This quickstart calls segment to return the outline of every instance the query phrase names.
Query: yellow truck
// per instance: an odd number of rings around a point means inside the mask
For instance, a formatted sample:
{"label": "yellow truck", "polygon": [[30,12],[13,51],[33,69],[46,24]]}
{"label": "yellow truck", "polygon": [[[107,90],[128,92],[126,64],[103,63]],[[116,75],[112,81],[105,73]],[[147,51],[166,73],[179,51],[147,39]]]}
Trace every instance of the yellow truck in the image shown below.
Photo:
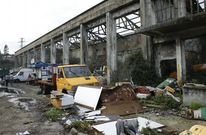
{"label": "yellow truck", "polygon": [[43,92],[46,94],[50,94],[51,90],[56,90],[61,93],[66,93],[75,92],[77,88],[77,86],[84,85],[92,85],[94,86],[99,84],[97,80],[91,73],[86,65],[79,65],[75,64],[77,65],[60,65],[62,66],[53,67],[53,76],[51,81],[45,81],[43,80],[39,81],[39,84],[41,88],[42,92]]}

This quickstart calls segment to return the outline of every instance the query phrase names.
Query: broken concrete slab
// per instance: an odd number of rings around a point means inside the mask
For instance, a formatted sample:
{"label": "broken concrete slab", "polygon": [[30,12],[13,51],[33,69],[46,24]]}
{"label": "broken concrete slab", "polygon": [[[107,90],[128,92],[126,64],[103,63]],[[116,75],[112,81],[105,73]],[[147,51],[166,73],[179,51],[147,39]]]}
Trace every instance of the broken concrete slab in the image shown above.
{"label": "broken concrete slab", "polygon": [[105,116],[89,116],[91,117],[86,117],[85,120],[90,121],[96,121],[94,122],[101,121],[110,121],[110,118]]}
{"label": "broken concrete slab", "polygon": [[[113,122],[109,122],[102,124],[91,126],[94,128],[98,131],[105,134],[106,135],[117,135],[116,126],[117,121],[111,121]],[[145,119],[147,118],[137,117],[139,118],[127,119],[128,120],[132,120],[136,121],[137,120],[139,124],[138,132],[139,131],[143,130],[142,129],[142,128],[146,128],[148,127],[152,129],[155,129],[164,127],[165,126],[161,124],[153,121],[151,120]]]}
{"label": "broken concrete slab", "polygon": [[16,135],[29,135],[31,134],[27,131],[24,132],[16,133]]}
{"label": "broken concrete slab", "polygon": [[87,113],[92,111],[92,110],[88,108],[83,107],[78,105],[75,106],[78,108],[78,113],[80,116],[84,116],[86,112]]}
{"label": "broken concrete slab", "polygon": [[101,115],[101,110],[95,110],[97,111],[93,111],[91,112],[85,113],[85,117],[89,117],[94,116]]}
{"label": "broken concrete slab", "polygon": [[102,87],[98,88],[99,87],[93,87],[79,86],[76,91],[74,98],[74,102],[81,105],[88,107],[94,110],[96,110],[97,105],[99,101],[100,96],[102,91]]}

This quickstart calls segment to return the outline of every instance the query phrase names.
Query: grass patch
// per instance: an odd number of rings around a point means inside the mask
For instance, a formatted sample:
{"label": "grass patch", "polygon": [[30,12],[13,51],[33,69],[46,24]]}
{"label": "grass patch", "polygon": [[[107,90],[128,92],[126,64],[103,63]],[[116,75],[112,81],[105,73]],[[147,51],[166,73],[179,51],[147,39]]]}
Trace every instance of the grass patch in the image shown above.
{"label": "grass patch", "polygon": [[193,110],[197,110],[202,107],[203,107],[200,103],[192,102],[190,106],[188,107]]}
{"label": "grass patch", "polygon": [[174,133],[163,132],[159,132],[155,129],[150,129],[148,126],[147,128],[143,128],[141,132],[142,134],[147,135],[172,135],[173,134],[174,135]]}
{"label": "grass patch", "polygon": [[154,101],[156,104],[161,105],[165,108],[163,109],[178,109],[180,105],[180,103],[176,102],[172,97],[168,96],[155,96]]}
{"label": "grass patch", "polygon": [[160,133],[159,132],[153,129],[147,128],[143,128],[141,133],[145,135],[164,135]]}
{"label": "grass patch", "polygon": [[51,109],[45,112],[44,115],[45,117],[51,121],[57,121],[59,117],[60,118],[62,115],[62,111],[58,109],[54,108],[51,108]]}

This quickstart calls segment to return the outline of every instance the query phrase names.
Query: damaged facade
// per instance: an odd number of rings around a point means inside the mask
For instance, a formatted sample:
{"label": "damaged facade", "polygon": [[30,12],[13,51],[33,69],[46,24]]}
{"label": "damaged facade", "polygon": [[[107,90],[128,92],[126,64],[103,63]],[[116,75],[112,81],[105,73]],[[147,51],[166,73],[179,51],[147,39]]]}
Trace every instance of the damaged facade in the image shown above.
{"label": "damaged facade", "polygon": [[102,2],[62,25],[51,31],[24,47],[19,50],[15,53],[17,66],[25,67],[31,64],[32,58],[35,62],[40,61],[55,64],[86,64],[93,70],[103,66],[107,66],[107,81],[110,82],[114,79],[115,73],[119,70],[121,73],[122,68],[120,64],[124,65],[128,57],[141,51],[145,59],[155,65],[156,72],[159,76],[166,77],[170,76],[175,77],[179,80],[184,80],[189,79],[193,74],[193,66],[206,63],[206,59],[204,55],[205,49],[206,19],[205,0],[150,0],[123,0],[120,2],[116,0],[106,0]]}

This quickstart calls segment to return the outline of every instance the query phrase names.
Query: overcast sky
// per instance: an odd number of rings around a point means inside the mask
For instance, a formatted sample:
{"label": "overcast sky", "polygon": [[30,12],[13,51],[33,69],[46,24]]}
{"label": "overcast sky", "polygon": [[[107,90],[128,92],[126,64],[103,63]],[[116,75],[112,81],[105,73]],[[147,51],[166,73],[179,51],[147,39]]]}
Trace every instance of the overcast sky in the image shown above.
{"label": "overcast sky", "polygon": [[72,18],[86,10],[102,1],[103,0],[0,0],[0,49],[2,53],[3,51],[4,45],[7,44],[9,48],[9,53],[13,53],[19,49],[20,49],[20,37],[25,39],[24,45],[26,45],[39,37],[57,27]]}

